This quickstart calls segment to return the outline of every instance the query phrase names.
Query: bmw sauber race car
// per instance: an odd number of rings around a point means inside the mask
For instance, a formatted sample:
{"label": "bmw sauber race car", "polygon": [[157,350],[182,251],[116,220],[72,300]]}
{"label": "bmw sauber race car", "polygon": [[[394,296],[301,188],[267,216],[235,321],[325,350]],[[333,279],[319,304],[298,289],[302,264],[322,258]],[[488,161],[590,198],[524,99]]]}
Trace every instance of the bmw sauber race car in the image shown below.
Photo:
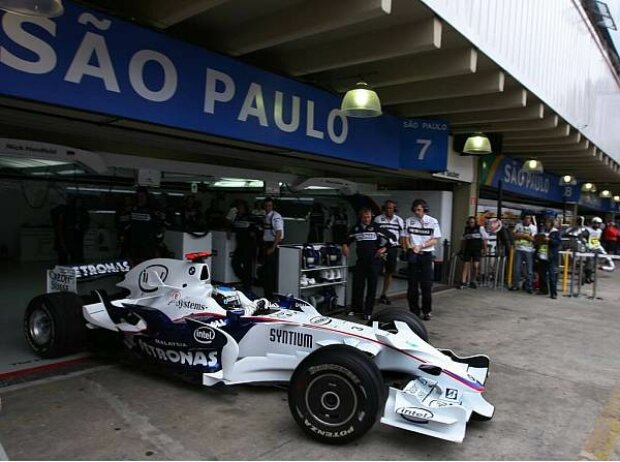
{"label": "bmw sauber race car", "polygon": [[483,396],[490,363],[487,356],[460,357],[449,350],[439,350],[427,343],[428,334],[418,318],[403,309],[387,309],[375,313],[368,326],[324,316],[304,300],[283,296],[273,305],[267,299],[250,300],[239,290],[211,285],[209,267],[204,261],[208,253],[188,254],[188,260],[156,259],[144,262],[131,269],[118,285],[126,289],[124,298],[114,299],[101,290],[94,292],[94,303],[84,304],[82,298],[72,293],[54,293],[34,297],[26,311],[23,328],[33,351],[44,357],[58,356],[83,348],[88,330],[107,330],[122,338],[125,347],[142,361],[198,377],[204,386],[275,382],[287,382],[290,411],[298,425],[312,438],[329,443],[346,443],[362,436],[379,420],[384,424],[454,442],[462,442],[469,419],[489,420],[495,409]]}

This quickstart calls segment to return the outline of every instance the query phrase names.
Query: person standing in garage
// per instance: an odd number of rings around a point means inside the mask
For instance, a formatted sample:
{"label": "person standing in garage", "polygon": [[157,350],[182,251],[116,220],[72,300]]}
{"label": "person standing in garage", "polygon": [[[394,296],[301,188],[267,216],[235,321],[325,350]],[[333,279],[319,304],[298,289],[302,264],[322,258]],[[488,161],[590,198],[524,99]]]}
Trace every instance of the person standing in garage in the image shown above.
{"label": "person standing in garage", "polygon": [[126,225],[123,231],[123,243],[127,251],[127,255],[133,267],[143,261],[150,259],[159,257],[159,245],[163,237],[163,227],[158,212],[153,205],[152,200],[145,187],[139,187],[136,192],[136,203],[129,212],[128,216],[122,220]]}
{"label": "person standing in garage", "polygon": [[391,284],[393,275],[396,269],[398,260],[398,252],[400,245],[400,236],[404,229],[404,222],[402,218],[395,214],[396,203],[392,200],[386,200],[382,208],[384,212],[375,218],[375,222],[385,234],[389,236],[389,246],[384,257],[384,277],[382,291],[379,301],[381,304],[391,305],[391,300],[386,296]]}
{"label": "person standing in garage", "polygon": [[[250,294],[251,290],[253,270],[252,270],[257,248],[256,243],[257,227],[253,221],[247,202],[243,200],[238,200],[235,204],[235,210],[234,217],[231,224],[232,230],[235,236],[236,244],[231,263],[233,270],[242,283],[242,289],[246,294]],[[232,218],[233,214],[227,215]]]}
{"label": "person standing in garage", "polygon": [[[372,223],[372,211],[368,208],[362,208],[359,213],[360,221],[351,229],[345,242],[342,246],[342,254],[348,257],[350,252],[349,246],[354,242],[356,243],[357,261],[353,271],[352,299],[350,316],[362,314],[367,321],[371,317],[375,302],[377,280],[382,261],[381,255],[387,251],[390,236],[383,232],[377,223]],[[366,289],[366,298],[364,303],[364,293]]]}
{"label": "person standing in garage", "polygon": [[[415,214],[405,220],[405,228],[401,236],[401,244],[407,250],[408,272],[408,288],[407,295],[410,311],[428,321],[431,319],[432,305],[432,288],[434,276],[433,264],[435,247],[441,237],[440,225],[436,219],[428,215],[429,207],[424,199],[415,199],[412,204],[411,211]],[[420,293],[422,299],[421,312],[419,303]]]}
{"label": "person standing in garage", "polygon": [[263,200],[263,207],[265,214],[263,221],[263,247],[262,252],[263,256],[262,277],[265,298],[272,300],[277,286],[278,256],[277,247],[284,237],[284,226],[282,216],[274,210],[274,202],[272,198],[268,197]]}

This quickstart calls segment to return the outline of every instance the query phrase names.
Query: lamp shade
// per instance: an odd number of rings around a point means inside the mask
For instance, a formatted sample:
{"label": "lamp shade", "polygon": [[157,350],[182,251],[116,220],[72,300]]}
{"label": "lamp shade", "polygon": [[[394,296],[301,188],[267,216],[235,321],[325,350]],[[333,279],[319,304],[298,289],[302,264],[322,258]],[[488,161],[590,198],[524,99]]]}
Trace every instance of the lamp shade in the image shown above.
{"label": "lamp shade", "polygon": [[592,192],[596,190],[595,185],[592,183],[584,183],[581,188],[581,191],[584,192]]}
{"label": "lamp shade", "polygon": [[542,162],[536,159],[529,159],[524,162],[524,163],[523,167],[525,171],[532,173],[543,173],[543,167]]}
{"label": "lamp shade", "polygon": [[576,180],[574,176],[570,175],[565,175],[561,177],[560,181],[560,185],[566,185],[564,186],[570,185],[574,185],[576,184]]}
{"label": "lamp shade", "polygon": [[611,198],[612,196],[612,194],[610,190],[605,189],[600,192],[599,197],[604,198]]}
{"label": "lamp shade", "polygon": [[341,110],[347,117],[362,118],[379,117],[382,113],[380,100],[376,92],[369,87],[365,82],[358,82],[354,88],[347,91],[343,98],[341,105]]}
{"label": "lamp shade", "polygon": [[463,149],[463,153],[473,155],[484,155],[492,153],[492,149],[490,141],[484,134],[480,132],[476,132],[467,138]]}
{"label": "lamp shade", "polygon": [[0,0],[0,9],[11,13],[26,16],[35,16],[51,18],[60,16],[64,11],[63,5],[61,0]]}

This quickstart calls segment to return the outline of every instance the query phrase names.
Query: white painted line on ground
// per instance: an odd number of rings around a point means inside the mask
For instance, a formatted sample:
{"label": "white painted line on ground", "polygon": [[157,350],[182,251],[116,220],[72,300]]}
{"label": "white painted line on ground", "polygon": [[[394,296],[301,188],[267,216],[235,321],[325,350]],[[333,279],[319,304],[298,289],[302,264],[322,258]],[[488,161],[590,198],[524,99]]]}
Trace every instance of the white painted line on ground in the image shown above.
{"label": "white painted line on ground", "polygon": [[8,386],[0,388],[0,392],[5,393],[40,385],[51,383],[64,380],[112,368],[118,366],[114,365],[105,365],[101,366],[98,366],[57,376],[49,377]]}
{"label": "white painted line on ground", "polygon": [[8,461],[10,460],[7,455],[1,442],[0,443],[0,461]]}

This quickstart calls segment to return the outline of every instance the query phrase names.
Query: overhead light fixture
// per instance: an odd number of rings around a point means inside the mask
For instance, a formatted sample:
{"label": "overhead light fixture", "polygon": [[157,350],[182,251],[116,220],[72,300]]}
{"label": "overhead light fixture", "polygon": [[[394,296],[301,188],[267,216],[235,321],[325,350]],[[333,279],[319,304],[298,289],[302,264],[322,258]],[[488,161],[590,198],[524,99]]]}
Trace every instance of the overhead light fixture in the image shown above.
{"label": "overhead light fixture", "polygon": [[481,132],[476,132],[467,138],[463,149],[463,153],[473,155],[484,155],[492,153],[492,147],[489,138]]}
{"label": "overhead light fixture", "polygon": [[64,10],[61,0],[0,0],[0,9],[14,14],[25,16],[31,16],[52,18],[57,17],[63,14]]}
{"label": "overhead light fixture", "polygon": [[523,167],[526,172],[533,173],[543,173],[543,167],[542,162],[536,159],[529,159],[527,160],[526,160]]}
{"label": "overhead light fixture", "polygon": [[611,198],[612,196],[612,194],[610,190],[605,189],[600,192],[599,197],[604,198]]}
{"label": "overhead light fixture", "polygon": [[616,202],[620,202],[620,195],[614,195],[613,197],[613,201]]}
{"label": "overhead light fixture", "polygon": [[596,189],[595,184],[587,182],[589,183],[584,183],[581,188],[581,191],[584,192],[592,192],[596,191]]}
{"label": "overhead light fixture", "polygon": [[574,176],[570,175],[565,175],[561,177],[560,181],[560,185],[566,186],[571,185],[575,185],[576,183],[576,179]]}
{"label": "overhead light fixture", "polygon": [[379,117],[382,113],[380,100],[376,92],[370,88],[366,82],[360,81],[352,89],[348,90],[343,98],[341,106],[341,110],[347,117],[360,118]]}

